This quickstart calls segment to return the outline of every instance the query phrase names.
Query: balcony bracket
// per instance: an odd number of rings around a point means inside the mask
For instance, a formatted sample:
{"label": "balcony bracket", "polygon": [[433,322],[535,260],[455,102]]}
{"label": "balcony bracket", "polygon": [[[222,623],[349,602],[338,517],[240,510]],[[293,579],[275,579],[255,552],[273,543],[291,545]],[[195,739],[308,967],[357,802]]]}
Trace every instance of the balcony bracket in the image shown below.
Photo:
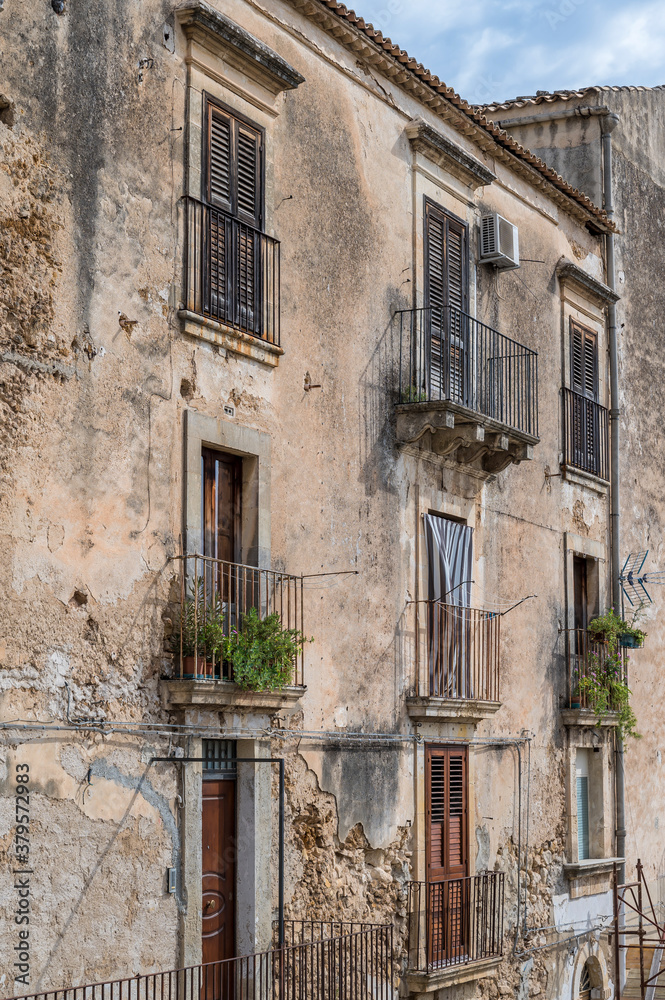
{"label": "balcony bracket", "polygon": [[511,465],[530,460],[533,456],[533,447],[539,439],[510,427],[449,400],[397,404],[396,410],[396,438],[401,445],[413,445],[442,457],[450,458],[481,477],[495,475]]}

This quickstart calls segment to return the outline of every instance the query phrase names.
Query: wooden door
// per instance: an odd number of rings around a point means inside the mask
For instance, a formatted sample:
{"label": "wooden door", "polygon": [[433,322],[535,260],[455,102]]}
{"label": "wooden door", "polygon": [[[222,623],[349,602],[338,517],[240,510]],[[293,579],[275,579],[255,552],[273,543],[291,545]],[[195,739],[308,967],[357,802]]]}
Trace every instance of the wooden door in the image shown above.
{"label": "wooden door", "polygon": [[426,755],[426,817],[428,960],[431,964],[443,964],[460,959],[466,953],[469,915],[468,852],[468,801],[467,747],[428,747]]}
{"label": "wooden door", "polygon": [[[236,839],[235,781],[230,779],[205,779],[202,791],[202,964],[221,962],[235,957],[235,909]],[[232,994],[229,970],[222,965],[204,970],[202,985],[202,997],[206,1000],[229,1000]]]}

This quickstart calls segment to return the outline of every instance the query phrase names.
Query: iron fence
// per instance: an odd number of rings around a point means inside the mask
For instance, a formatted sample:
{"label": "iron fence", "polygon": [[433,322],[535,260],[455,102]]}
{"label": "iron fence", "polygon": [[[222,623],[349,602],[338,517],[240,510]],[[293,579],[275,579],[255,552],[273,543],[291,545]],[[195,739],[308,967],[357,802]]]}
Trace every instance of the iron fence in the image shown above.
{"label": "iron fence", "polygon": [[28,995],[20,1000],[330,1000],[393,1000],[392,927],[385,925],[363,925],[358,929],[334,936],[307,940],[253,955],[176,970],[81,986],[64,988]]}
{"label": "iron fence", "polygon": [[419,606],[426,616],[426,630],[420,630],[416,653],[415,694],[421,697],[429,697],[496,702],[500,701],[500,628],[501,616],[495,612],[451,605],[438,601],[420,601]]}
{"label": "iron fence", "polygon": [[500,957],[503,951],[504,872],[482,872],[473,876],[434,882],[410,882],[408,888],[408,966],[411,970],[425,972],[452,965],[463,965],[489,958]]}
{"label": "iron fence", "polygon": [[[568,643],[568,706],[574,708],[589,708],[589,698],[585,688],[585,680],[593,681],[594,686],[604,687],[613,679],[627,684],[627,671],[628,661],[625,649],[620,648],[613,654],[607,642],[597,641],[587,630],[573,629],[567,631]],[[609,712],[617,709],[610,695],[607,707]]]}
{"label": "iron fence", "polygon": [[408,403],[450,401],[524,433],[534,438],[538,437],[538,406],[537,353],[501,334],[457,308],[436,309],[429,307],[396,312],[400,330],[399,382],[399,403]]}
{"label": "iron fence", "polygon": [[596,402],[564,386],[563,390],[563,438],[564,466],[576,468],[592,474],[605,481],[609,481],[609,455],[608,410]]}
{"label": "iron fence", "polygon": [[[173,557],[181,564],[179,600],[170,644],[176,660],[176,676],[182,679],[234,680],[232,665],[224,654],[224,640],[231,637],[242,628],[245,617],[255,608],[260,620],[277,613],[282,628],[304,634],[303,591],[303,577],[226,561],[196,553]],[[297,649],[289,682],[297,686],[304,686],[304,645],[296,642]]]}
{"label": "iron fence", "polygon": [[187,196],[186,202],[186,222],[185,301],[187,309],[278,346],[280,341],[280,242],[218,209]]}

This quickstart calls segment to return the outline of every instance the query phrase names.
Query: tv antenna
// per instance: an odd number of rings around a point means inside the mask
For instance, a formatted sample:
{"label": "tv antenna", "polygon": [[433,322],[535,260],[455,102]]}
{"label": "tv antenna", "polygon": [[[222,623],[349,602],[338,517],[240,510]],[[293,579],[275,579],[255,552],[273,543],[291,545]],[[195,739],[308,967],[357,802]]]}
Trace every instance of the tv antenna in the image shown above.
{"label": "tv antenna", "polygon": [[644,550],[629,554],[619,575],[622,592],[629,604],[638,610],[646,604],[652,604],[653,600],[648,588],[654,585],[665,585],[665,570],[646,571],[644,567],[650,550]]}

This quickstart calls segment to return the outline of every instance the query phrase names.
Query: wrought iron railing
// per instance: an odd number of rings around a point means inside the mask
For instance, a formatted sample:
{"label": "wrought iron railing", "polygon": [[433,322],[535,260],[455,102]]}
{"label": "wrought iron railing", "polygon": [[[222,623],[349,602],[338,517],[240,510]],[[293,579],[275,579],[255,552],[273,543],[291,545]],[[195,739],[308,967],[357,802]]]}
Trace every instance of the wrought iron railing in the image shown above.
{"label": "wrought iron railing", "polygon": [[329,1000],[393,1000],[392,926],[363,924],[359,929],[329,937],[315,938],[249,956],[176,970],[87,985],[69,987],[28,995],[20,1000]]}
{"label": "wrought iron railing", "polygon": [[426,402],[450,401],[535,438],[538,434],[538,398],[537,353],[492,329],[466,313],[452,307],[443,310],[432,307],[398,311],[395,315],[400,327],[400,344],[398,401],[403,404]]}
{"label": "wrought iron railing", "polygon": [[446,966],[461,965],[501,956],[503,951],[504,872],[482,872],[473,876],[434,882],[410,882],[408,888],[408,968],[415,971],[430,972]]}
{"label": "wrought iron railing", "polygon": [[[585,678],[592,682],[594,687],[607,687],[613,679],[627,684],[627,674],[628,660],[626,650],[620,647],[613,653],[607,642],[596,640],[587,630],[573,629],[566,632],[568,647],[568,706],[575,708],[590,708],[585,682]],[[618,708],[609,697],[607,711],[613,711]]]}
{"label": "wrought iron railing", "polygon": [[572,467],[589,473],[609,482],[609,455],[608,410],[594,401],[564,386],[563,391],[563,463],[565,467]]}
{"label": "wrought iron railing", "polygon": [[280,242],[214,207],[187,196],[186,202],[186,222],[185,299],[186,309],[276,345],[280,344]]}
{"label": "wrought iron railing", "polygon": [[420,633],[416,662],[416,695],[423,697],[499,702],[500,696],[500,615],[495,612],[450,605],[437,601],[421,601],[419,605],[419,619],[422,624],[422,616],[426,616],[426,629]]}
{"label": "wrought iron railing", "polygon": [[[303,592],[303,577],[231,562],[194,553],[173,558],[180,564],[178,605],[175,610],[173,631],[169,643],[175,659],[175,676],[181,679],[234,680],[232,665],[224,655],[223,640],[229,638],[242,628],[245,616],[254,608],[261,620],[272,614],[277,614],[282,628],[304,633]],[[304,653],[302,642],[294,658],[290,684],[304,686]]]}

